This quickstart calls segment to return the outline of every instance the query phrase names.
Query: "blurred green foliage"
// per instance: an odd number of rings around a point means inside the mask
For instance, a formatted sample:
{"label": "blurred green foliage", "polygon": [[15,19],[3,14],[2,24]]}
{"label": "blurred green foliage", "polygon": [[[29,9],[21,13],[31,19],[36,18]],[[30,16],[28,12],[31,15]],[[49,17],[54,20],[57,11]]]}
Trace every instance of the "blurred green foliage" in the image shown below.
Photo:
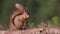
{"label": "blurred green foliage", "polygon": [[[17,3],[23,4],[24,6],[28,8],[29,11],[28,11],[30,15],[30,18],[28,20],[32,22],[34,22],[29,26],[34,26],[32,27],[36,26],[42,22],[47,23],[45,24],[50,24],[49,27],[52,23],[52,25],[60,25],[60,0],[0,0],[0,5],[1,3],[0,8],[0,24],[5,24],[9,25],[9,21],[10,17],[11,16],[13,11],[15,10],[15,6],[13,6]],[[9,26],[8,25],[8,27],[9,27]]]}
{"label": "blurred green foliage", "polygon": [[52,18],[53,25],[57,25],[55,26],[59,25],[60,27],[60,24],[57,16],[56,16]]}

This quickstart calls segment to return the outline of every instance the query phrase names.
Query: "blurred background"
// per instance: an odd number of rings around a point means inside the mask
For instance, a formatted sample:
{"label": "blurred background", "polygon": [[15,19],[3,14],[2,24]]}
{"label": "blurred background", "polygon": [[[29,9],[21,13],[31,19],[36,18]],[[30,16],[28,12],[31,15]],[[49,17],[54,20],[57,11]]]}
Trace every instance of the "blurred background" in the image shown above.
{"label": "blurred background", "polygon": [[0,24],[4,25],[3,26],[7,25],[5,26],[9,27],[9,23],[10,15],[12,15],[12,12],[15,11],[15,4],[18,3],[22,4],[23,5],[28,8],[29,11],[28,11],[30,15],[29,20],[28,18],[29,25],[30,23],[29,27],[38,27],[42,24],[45,24],[49,26],[53,25],[56,26],[60,26],[60,0],[0,0]]}

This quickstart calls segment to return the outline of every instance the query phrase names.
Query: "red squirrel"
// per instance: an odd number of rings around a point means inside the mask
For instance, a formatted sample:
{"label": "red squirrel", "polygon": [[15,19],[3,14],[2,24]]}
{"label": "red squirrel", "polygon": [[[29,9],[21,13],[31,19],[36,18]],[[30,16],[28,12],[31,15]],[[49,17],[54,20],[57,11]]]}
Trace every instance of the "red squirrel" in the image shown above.
{"label": "red squirrel", "polygon": [[24,8],[23,5],[19,4],[15,4],[15,6],[17,10],[13,12],[13,13],[10,19],[10,23],[12,27],[13,30],[21,30],[23,26],[23,25],[29,17],[29,15],[27,11],[28,11],[27,8]]}

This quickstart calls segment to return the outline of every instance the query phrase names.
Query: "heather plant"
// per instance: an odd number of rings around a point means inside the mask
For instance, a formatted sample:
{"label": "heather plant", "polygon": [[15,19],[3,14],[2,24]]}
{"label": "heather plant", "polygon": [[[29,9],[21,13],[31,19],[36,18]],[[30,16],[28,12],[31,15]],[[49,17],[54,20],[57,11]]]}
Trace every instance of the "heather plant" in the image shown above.
{"label": "heather plant", "polygon": [[0,24],[0,30],[7,30],[8,28],[6,24],[4,25]]}

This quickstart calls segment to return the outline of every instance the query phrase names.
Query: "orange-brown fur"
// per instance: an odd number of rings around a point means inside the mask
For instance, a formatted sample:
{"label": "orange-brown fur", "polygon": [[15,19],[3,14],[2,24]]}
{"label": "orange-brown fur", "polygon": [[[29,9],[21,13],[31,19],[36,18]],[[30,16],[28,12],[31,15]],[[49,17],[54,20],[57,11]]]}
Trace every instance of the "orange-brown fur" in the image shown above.
{"label": "orange-brown fur", "polygon": [[10,23],[12,27],[12,29],[16,30],[19,29],[21,30],[23,25],[29,16],[29,15],[26,8],[25,9],[22,5],[18,4],[15,4],[15,6],[17,9],[18,10],[14,11],[10,19]]}

